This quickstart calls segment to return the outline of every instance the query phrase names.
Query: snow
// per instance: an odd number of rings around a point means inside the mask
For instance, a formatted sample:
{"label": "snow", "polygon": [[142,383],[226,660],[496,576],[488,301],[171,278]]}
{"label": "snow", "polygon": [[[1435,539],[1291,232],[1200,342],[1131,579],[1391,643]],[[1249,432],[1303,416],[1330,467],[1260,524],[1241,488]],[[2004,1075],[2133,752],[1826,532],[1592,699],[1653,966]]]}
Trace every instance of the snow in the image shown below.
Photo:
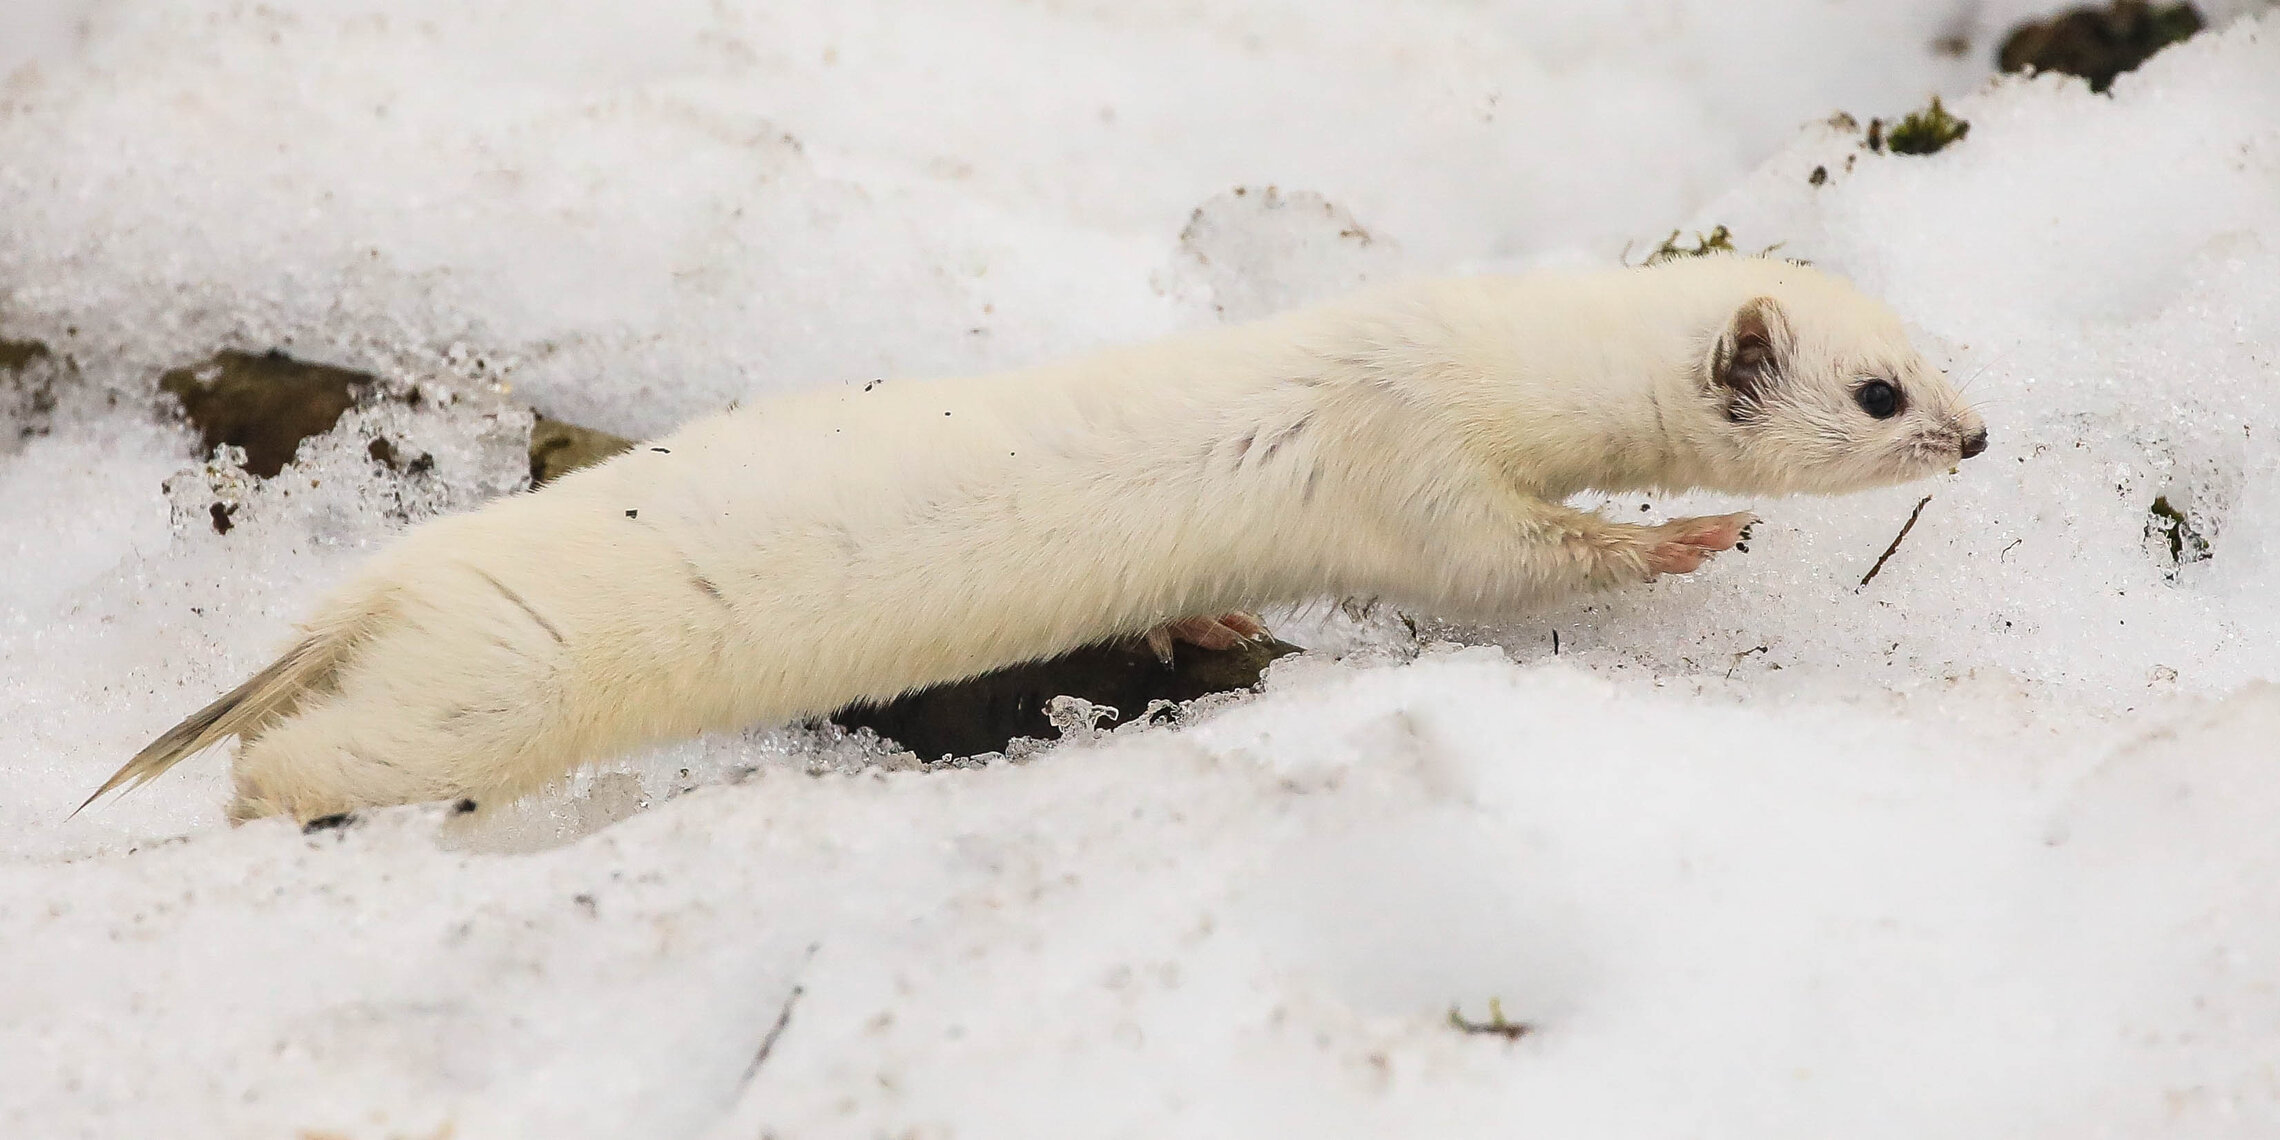
{"label": "snow", "polygon": [[[0,1134],[12,1136],[1967,1136],[2270,1136],[2280,1125],[2280,808],[2280,539],[2280,18],[2212,5],[2217,27],[2094,95],[2067,78],[1986,80],[1992,36],[2046,4],[1418,5],[497,3],[36,3],[0,12],[0,338],[50,344],[54,408],[0,396]],[[85,792],[151,736],[264,662],[317,596],[405,523],[502,493],[522,475],[522,406],[636,434],[748,397],[862,376],[983,370],[1273,308],[1396,274],[1597,261],[1719,224],[1885,295],[1988,414],[1992,450],[1928,484],[1838,500],[1605,502],[1640,519],[1738,505],[1767,516],[1750,550],[1687,579],[1483,629],[1313,607],[1279,626],[1319,652],[1276,664],[1264,693],[975,768],[922,772],[858,737],[771,726],[632,756],[479,825],[424,806],[306,835],[274,820],[231,829],[219,756],[68,819]],[[258,483],[154,412],[157,373],[227,348],[273,348],[375,372],[423,400],[356,411],[277,479]],[[1931,157],[1872,155],[1828,114],[1895,117],[1938,89],[1972,131]],[[2160,496],[2209,546],[2180,565],[2150,524]],[[1494,1002],[1534,1031],[1514,1042],[1455,1031]],[[388,472],[365,454],[375,436],[436,458],[432,472]],[[1924,494],[1922,519],[1870,584],[1859,581]]]}

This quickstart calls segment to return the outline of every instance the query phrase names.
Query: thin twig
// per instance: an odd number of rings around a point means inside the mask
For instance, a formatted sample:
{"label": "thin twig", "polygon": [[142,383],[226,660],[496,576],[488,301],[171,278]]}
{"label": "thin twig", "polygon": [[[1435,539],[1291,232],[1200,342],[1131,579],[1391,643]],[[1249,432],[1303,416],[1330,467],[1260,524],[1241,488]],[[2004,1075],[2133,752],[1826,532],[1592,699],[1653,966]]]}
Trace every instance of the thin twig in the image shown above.
{"label": "thin twig", "polygon": [[1724,678],[1730,680],[1737,669],[1740,661],[1752,655],[1765,653],[1769,652],[1769,646],[1761,643],[1761,645],[1732,654],[1732,664]]}
{"label": "thin twig", "polygon": [[804,985],[795,984],[787,996],[773,1025],[766,1034],[744,1076],[743,1080],[748,1083],[767,1060],[788,1025],[795,1004],[804,992]]}
{"label": "thin twig", "polygon": [[1918,520],[1925,507],[1932,501],[1932,495],[1926,495],[1916,506],[1890,544],[1877,559],[1872,567],[1861,580],[1858,588],[1865,588],[1877,575],[1900,546],[1902,542]]}

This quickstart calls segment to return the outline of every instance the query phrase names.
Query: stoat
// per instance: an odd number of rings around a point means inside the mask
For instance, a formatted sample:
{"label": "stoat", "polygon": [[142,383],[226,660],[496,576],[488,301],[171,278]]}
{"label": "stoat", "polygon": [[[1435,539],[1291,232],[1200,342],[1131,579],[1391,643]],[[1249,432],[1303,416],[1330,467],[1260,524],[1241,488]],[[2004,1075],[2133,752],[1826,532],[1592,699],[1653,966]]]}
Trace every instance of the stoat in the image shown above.
{"label": "stoat", "polygon": [[1420,282],[1277,317],[989,377],[874,382],[789,395],[714,415],[594,468],[408,532],[328,601],[281,659],[151,743],[97,791],[147,780],[225,737],[238,736],[235,818],[287,812],[304,820],[363,806],[466,797],[489,803],[530,792],[590,761],[651,742],[832,712],[1118,636],[1170,631],[1210,642],[1253,632],[1242,611],[1323,596],[1376,596],[1449,617],[1509,614],[1560,596],[1689,572],[1739,540],[1749,514],[1631,525],[1562,504],[1576,492],[1707,489],[1745,495],[1844,492],[1921,478],[1985,449],[1984,423],[1910,346],[1894,313],[1833,276],[1781,260],[1710,256],[1644,268]]}

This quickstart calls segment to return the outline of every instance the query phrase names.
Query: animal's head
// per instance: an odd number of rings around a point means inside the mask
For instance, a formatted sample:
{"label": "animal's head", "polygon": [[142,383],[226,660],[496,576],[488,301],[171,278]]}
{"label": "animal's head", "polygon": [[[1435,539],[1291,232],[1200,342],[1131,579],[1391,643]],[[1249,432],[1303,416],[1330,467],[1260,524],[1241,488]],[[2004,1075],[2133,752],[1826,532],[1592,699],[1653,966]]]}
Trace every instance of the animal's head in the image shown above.
{"label": "animal's head", "polygon": [[1753,270],[1753,294],[1728,315],[1701,367],[1702,391],[1728,425],[1728,459],[1746,468],[1756,486],[1819,493],[1838,493],[1912,481],[1982,453],[1988,442],[1984,423],[1938,370],[1911,347],[1895,313],[1840,280],[1805,267],[1770,261]]}

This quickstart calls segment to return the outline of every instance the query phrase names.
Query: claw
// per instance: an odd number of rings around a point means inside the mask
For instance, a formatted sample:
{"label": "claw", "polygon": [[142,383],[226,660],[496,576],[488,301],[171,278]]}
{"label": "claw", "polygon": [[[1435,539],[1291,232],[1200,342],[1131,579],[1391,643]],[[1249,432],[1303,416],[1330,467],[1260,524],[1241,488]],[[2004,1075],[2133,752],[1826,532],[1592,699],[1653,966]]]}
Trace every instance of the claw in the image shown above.
{"label": "claw", "polygon": [[1168,669],[1174,666],[1173,646],[1174,642],[1173,635],[1168,625],[1151,628],[1145,635],[1146,643],[1164,667]]}
{"label": "claw", "polygon": [[1645,563],[1651,572],[1658,575],[1691,573],[1713,557],[1717,552],[1741,546],[1749,527],[1757,521],[1754,515],[1739,513],[1727,515],[1678,519],[1653,529],[1663,536],[1661,541],[1645,552]]}
{"label": "claw", "polygon": [[1270,637],[1268,629],[1256,615],[1239,611],[1213,616],[1196,616],[1163,623],[1147,632],[1145,639],[1149,647],[1167,667],[1173,665],[1173,646],[1175,642],[1185,642],[1208,650],[1226,650]]}
{"label": "claw", "polygon": [[1271,636],[1267,628],[1255,614],[1239,611],[1219,616],[1216,622],[1249,640],[1256,641],[1263,640]]}

